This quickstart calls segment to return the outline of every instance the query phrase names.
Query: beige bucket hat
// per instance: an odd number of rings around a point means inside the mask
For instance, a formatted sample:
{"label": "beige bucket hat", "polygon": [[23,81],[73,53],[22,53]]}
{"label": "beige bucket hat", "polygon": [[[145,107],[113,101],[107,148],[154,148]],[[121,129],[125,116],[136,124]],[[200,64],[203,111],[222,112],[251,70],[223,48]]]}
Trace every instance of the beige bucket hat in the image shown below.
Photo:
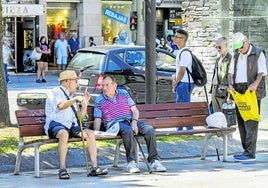
{"label": "beige bucket hat", "polygon": [[61,72],[59,77],[58,80],[58,81],[69,80],[78,80],[79,78],[76,73],[75,71],[71,70],[67,70],[62,72]]}

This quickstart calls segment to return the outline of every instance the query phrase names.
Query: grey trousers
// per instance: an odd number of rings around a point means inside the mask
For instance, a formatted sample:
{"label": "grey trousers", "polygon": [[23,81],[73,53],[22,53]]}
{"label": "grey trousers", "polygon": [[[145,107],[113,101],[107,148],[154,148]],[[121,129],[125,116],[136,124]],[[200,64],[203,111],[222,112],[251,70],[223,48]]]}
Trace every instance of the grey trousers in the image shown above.
{"label": "grey trousers", "polygon": [[[138,121],[137,123],[139,130],[139,134],[143,136],[146,142],[147,147],[148,151],[148,157],[147,159],[149,163],[155,161],[153,160],[159,159],[157,151],[157,146],[156,141],[155,132],[153,127],[141,121]],[[136,161],[135,150],[134,144],[135,144],[134,138],[134,134],[133,130],[128,121],[121,121],[123,122],[119,122],[120,128],[119,135],[121,135],[123,140],[123,144],[126,151],[126,156],[127,162]]]}
{"label": "grey trousers", "polygon": [[[255,158],[257,140],[258,132],[258,127],[259,123],[260,122],[251,120],[245,121],[244,121],[239,112],[237,108],[236,109],[238,125],[240,136],[242,146],[244,150],[243,154],[251,158]],[[236,84],[235,86],[235,90],[242,94],[245,93],[246,89],[247,89],[247,85],[243,84]],[[261,102],[262,101],[258,100],[259,114],[260,112]]]}

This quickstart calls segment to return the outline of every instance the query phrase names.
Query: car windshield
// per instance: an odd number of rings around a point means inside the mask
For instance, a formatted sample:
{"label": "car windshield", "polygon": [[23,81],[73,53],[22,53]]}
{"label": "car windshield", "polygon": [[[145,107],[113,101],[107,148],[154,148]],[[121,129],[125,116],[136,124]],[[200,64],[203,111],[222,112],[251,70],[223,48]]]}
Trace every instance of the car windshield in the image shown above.
{"label": "car windshield", "polygon": [[101,65],[103,62],[106,55],[107,54],[97,53],[88,52],[84,53],[82,52],[78,52],[70,62],[68,66],[69,68],[80,69],[81,67],[85,67],[90,66],[90,69],[93,70],[99,70]]}
{"label": "car windshield", "polygon": [[173,57],[167,54],[158,52],[156,54],[156,64],[157,70],[166,71],[172,71],[170,72],[176,71],[176,64],[175,60],[176,61],[175,57]]}

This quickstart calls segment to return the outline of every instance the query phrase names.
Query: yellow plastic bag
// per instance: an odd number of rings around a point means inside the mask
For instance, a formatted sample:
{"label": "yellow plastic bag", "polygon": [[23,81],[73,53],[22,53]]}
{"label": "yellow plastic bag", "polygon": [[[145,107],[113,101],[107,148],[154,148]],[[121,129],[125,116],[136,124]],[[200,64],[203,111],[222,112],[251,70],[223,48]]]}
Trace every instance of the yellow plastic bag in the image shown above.
{"label": "yellow plastic bag", "polygon": [[244,121],[252,120],[255,121],[260,121],[260,118],[259,109],[257,101],[256,92],[254,91],[246,90],[245,94],[241,94],[236,91],[229,91],[233,98],[242,117]]}

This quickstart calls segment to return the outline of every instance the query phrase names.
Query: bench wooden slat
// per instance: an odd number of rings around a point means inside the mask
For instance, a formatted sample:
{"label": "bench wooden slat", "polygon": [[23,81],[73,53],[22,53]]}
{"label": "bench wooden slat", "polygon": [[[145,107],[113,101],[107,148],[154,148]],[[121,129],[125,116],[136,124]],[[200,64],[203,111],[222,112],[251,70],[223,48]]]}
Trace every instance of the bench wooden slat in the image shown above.
{"label": "bench wooden slat", "polygon": [[140,118],[143,119],[150,118],[167,117],[180,117],[189,116],[208,115],[207,111],[203,109],[189,109],[187,110],[169,110],[161,111],[157,110],[153,111],[142,111],[141,115],[140,113]]}
{"label": "bench wooden slat", "polygon": [[45,110],[43,109],[38,109],[34,110],[17,110],[16,109],[15,114],[17,118],[24,117],[39,117],[37,116],[44,117],[45,115]]}
{"label": "bench wooden slat", "polygon": [[45,123],[46,118],[44,117],[22,117],[24,118],[20,117],[22,118],[17,118],[17,121],[20,126],[30,125],[35,124],[40,124],[44,125]]}
{"label": "bench wooden slat", "polygon": [[188,126],[206,126],[205,121],[206,117],[204,116],[200,116],[196,117],[188,117],[168,118],[164,118],[146,119],[140,119],[147,123],[151,125],[156,129],[163,128],[172,128]]}
{"label": "bench wooden slat", "polygon": [[207,108],[207,106],[206,102],[193,102],[187,103],[189,102],[186,102],[182,103],[174,103],[156,104],[139,104],[137,105],[138,109],[142,111],[151,110],[162,110],[179,109],[184,109],[201,108]]}
{"label": "bench wooden slat", "polygon": [[44,131],[44,124],[31,124],[33,125],[21,126],[19,128],[19,136],[22,137],[40,136],[42,136],[46,135]]}

